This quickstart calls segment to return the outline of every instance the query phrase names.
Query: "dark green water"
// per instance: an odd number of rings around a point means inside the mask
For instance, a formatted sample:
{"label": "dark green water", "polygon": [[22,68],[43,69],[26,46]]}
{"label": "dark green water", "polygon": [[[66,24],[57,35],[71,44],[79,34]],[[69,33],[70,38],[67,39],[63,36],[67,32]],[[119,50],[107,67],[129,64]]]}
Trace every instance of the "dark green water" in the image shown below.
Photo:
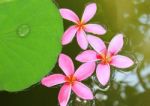
{"label": "dark green water", "polygon": [[[91,22],[102,24],[109,32],[105,35],[100,37],[108,43],[112,37],[117,33],[124,33],[125,37],[125,43],[124,48],[120,54],[126,55],[130,57],[135,61],[135,65],[128,69],[122,70],[116,69],[112,69],[112,75],[111,80],[109,84],[106,88],[102,88],[98,83],[94,74],[90,79],[84,82],[93,90],[96,99],[92,101],[84,101],[77,98],[73,93],[72,95],[69,106],[150,106],[150,0],[55,0],[56,4],[60,7],[68,8],[74,10],[80,17],[84,9],[85,5],[91,2],[96,2],[98,6],[98,10],[96,15]],[[58,106],[57,97],[59,90],[59,86],[51,88],[47,88],[38,84],[24,91],[20,92],[12,93],[4,92],[0,92],[0,106]],[[63,53],[66,53],[74,59],[77,54],[81,52],[81,51],[76,42],[76,39],[69,45],[63,47]],[[57,64],[53,71],[54,73],[61,72]],[[72,22],[64,21],[65,30]],[[76,68],[81,64],[74,60]]]}

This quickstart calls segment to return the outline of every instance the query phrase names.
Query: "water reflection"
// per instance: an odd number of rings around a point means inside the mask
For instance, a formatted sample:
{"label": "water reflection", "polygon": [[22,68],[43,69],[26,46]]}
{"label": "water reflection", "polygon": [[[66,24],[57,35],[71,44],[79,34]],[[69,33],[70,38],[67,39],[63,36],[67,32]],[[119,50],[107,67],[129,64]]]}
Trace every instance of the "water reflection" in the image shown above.
{"label": "water reflection", "polygon": [[[98,3],[98,7],[102,10],[98,10],[98,13],[95,18],[94,21],[98,21],[106,26],[108,30],[107,37],[102,37],[104,40],[109,41],[114,34],[120,32],[124,32],[126,41],[124,49],[122,53],[127,55],[135,60],[135,65],[131,68],[126,70],[114,69],[111,71],[113,72],[112,76],[111,81],[107,87],[102,87],[97,81],[96,77],[94,75],[91,79],[87,84],[90,86],[94,93],[95,97],[94,106],[149,106],[150,102],[145,99],[150,97],[150,95],[147,95],[147,92],[150,92],[150,54],[149,56],[150,51],[149,47],[150,43],[150,1],[148,0],[114,0],[113,2],[110,0],[93,0]],[[74,103],[77,103],[72,102],[73,106],[81,106]],[[66,26],[69,23],[65,23]],[[74,98],[73,101],[77,101]],[[71,8],[74,9],[74,7]],[[77,12],[80,13],[80,11]],[[76,5],[78,4],[77,2]]]}
{"label": "water reflection", "polygon": [[95,101],[93,100],[91,101],[83,100],[77,97],[75,97],[70,101],[69,106],[95,106]]}

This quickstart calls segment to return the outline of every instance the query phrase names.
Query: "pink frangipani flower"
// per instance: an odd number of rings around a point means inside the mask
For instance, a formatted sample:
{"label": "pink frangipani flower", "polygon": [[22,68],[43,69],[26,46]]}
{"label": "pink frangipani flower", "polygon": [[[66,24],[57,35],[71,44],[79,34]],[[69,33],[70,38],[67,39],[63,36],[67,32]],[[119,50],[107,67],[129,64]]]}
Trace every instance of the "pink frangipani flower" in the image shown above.
{"label": "pink frangipani flower", "polygon": [[70,43],[73,39],[76,34],[77,41],[80,47],[85,50],[88,46],[88,42],[86,37],[86,33],[84,32],[87,32],[95,34],[101,35],[106,33],[106,31],[101,25],[95,24],[85,24],[95,15],[97,8],[97,7],[95,3],[90,3],[92,4],[87,5],[85,9],[82,17],[80,21],[79,18],[72,10],[66,9],[64,8],[60,9],[60,13],[63,18],[67,20],[71,21],[75,23],[75,25],[70,26],[64,33],[63,37],[62,38],[62,44],[65,45]]}
{"label": "pink frangipani flower", "polygon": [[72,61],[71,58],[64,54],[60,54],[58,62],[59,62],[59,66],[63,71],[65,74],[66,75],[60,74],[56,74],[50,75],[42,79],[42,84],[47,87],[51,87],[55,85],[64,83],[64,84],[61,88],[59,93],[58,98],[60,105],[61,106],[66,106],[69,100],[71,93],[71,88],[77,96],[83,99],[90,100],[94,98],[91,90],[86,86],[82,83],[81,82],[81,81],[86,79],[91,76],[95,69],[95,64],[94,62],[90,63],[86,63],[81,65],[77,70],[78,71],[74,72],[74,66]]}
{"label": "pink frangipani flower", "polygon": [[88,35],[87,38],[90,44],[93,48],[95,50],[87,50],[83,52],[76,57],[76,60],[84,63],[85,61],[86,63],[96,61],[94,62],[99,62],[97,67],[96,70],[96,74],[99,81],[104,87],[108,82],[110,78],[110,65],[111,65],[118,68],[127,68],[133,65],[134,63],[131,59],[125,56],[119,55],[118,56],[118,52],[122,49],[123,45],[123,36],[122,34],[118,34],[113,38],[109,44],[108,49],[106,49],[106,46],[104,42],[99,38],[94,36]]}

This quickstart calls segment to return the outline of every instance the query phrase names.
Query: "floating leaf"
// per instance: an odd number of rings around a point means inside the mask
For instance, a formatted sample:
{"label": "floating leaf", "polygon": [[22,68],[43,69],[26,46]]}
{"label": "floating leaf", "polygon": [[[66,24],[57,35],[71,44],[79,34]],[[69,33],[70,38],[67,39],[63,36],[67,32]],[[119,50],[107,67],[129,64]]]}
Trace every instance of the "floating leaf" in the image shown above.
{"label": "floating leaf", "polygon": [[60,42],[61,36],[63,32],[63,24],[59,12],[54,3],[50,0],[1,0],[0,3],[0,59],[0,90],[15,91],[19,91],[29,87],[34,84],[40,81],[40,79],[50,72],[56,63],[57,57],[61,50],[61,44]]}

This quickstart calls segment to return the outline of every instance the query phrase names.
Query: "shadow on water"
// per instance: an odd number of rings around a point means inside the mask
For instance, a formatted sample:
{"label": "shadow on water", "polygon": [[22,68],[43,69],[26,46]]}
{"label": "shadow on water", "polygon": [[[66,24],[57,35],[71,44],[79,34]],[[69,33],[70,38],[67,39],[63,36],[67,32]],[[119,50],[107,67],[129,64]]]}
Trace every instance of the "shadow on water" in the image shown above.
{"label": "shadow on water", "polygon": [[[96,0],[91,0],[96,2],[98,6],[98,10],[96,15],[91,22],[99,23],[109,30],[107,34],[101,37],[101,38],[107,42],[117,33],[123,33],[125,36],[125,44],[123,50],[120,54],[126,55],[130,57],[135,61],[135,65],[128,69],[123,70],[114,68],[112,68],[112,73],[110,82],[107,87],[102,87],[97,81],[97,80],[94,74],[90,79],[84,82],[93,90],[95,96],[95,100],[89,101],[82,100],[73,94],[70,101],[69,106],[149,106],[150,104],[149,97],[150,99],[150,54],[149,56],[150,51],[149,47],[150,43],[150,0],[112,0]],[[57,99],[57,94],[60,87],[48,88],[41,86],[39,84],[22,92],[14,93],[0,92],[0,104],[4,104],[1,106],[58,106]],[[90,0],[56,0],[58,6],[68,8],[74,10],[80,17],[82,13],[86,4],[92,1]],[[64,46],[63,53],[66,53],[74,59],[77,54],[81,51],[77,44],[75,39],[70,45]],[[64,25],[65,29],[72,24],[64,19]],[[57,64],[53,71],[54,72],[61,72]],[[75,66],[77,67],[81,64],[75,61]]]}

